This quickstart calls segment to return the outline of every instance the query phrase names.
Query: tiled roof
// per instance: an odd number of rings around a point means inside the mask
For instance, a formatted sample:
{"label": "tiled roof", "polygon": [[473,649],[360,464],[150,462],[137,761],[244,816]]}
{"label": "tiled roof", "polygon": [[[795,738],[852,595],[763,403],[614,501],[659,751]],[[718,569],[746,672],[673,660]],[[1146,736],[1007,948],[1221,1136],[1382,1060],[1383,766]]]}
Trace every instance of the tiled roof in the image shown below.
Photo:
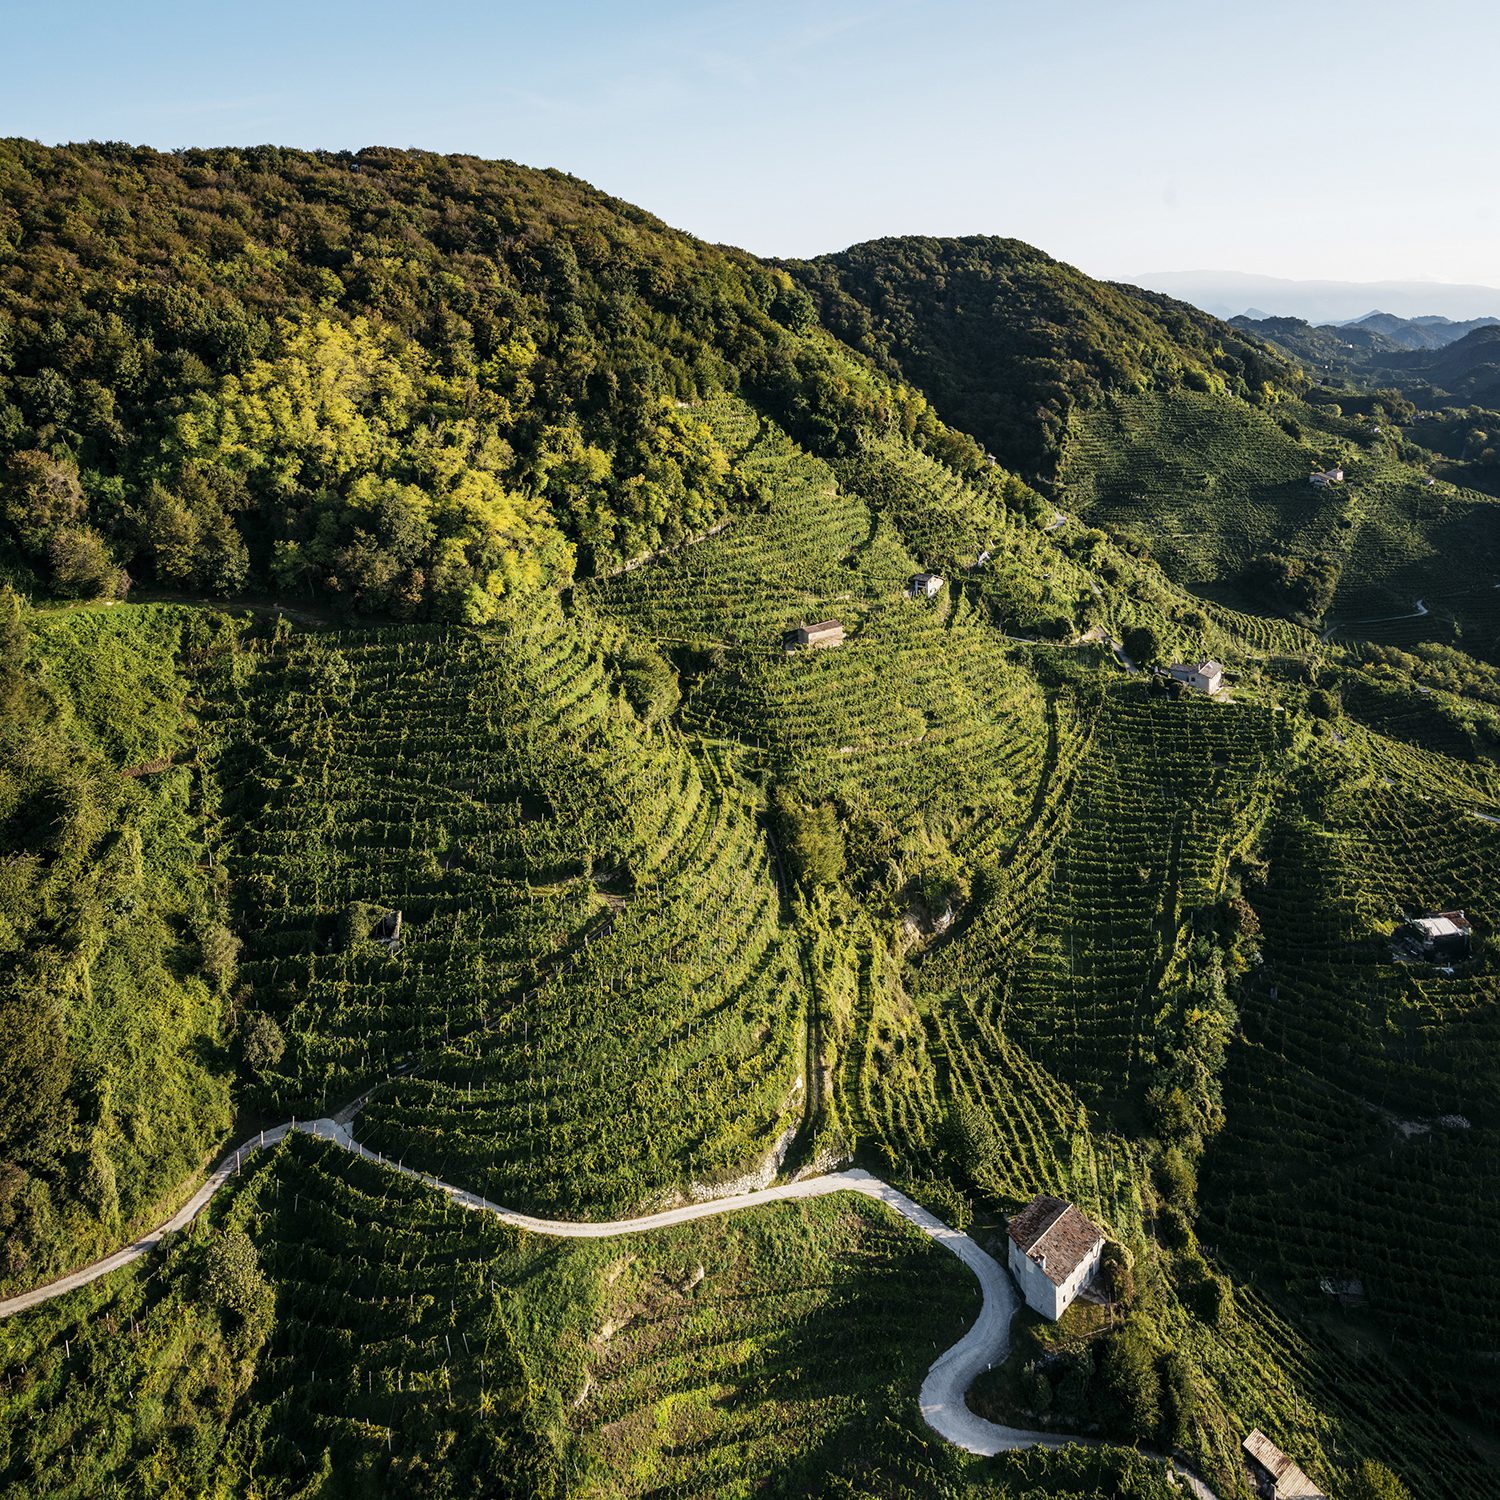
{"label": "tiled roof", "polygon": [[1259,1429],[1254,1429],[1244,1441],[1243,1448],[1275,1483],[1277,1496],[1284,1500],[1327,1500],[1323,1494],[1293,1460],[1283,1452]]}
{"label": "tiled roof", "polygon": [[1076,1208],[1062,1200],[1044,1195],[1038,1197],[1010,1218],[1008,1226],[1010,1237],[1025,1254],[1037,1264],[1055,1285],[1062,1285],[1079,1265],[1088,1257],[1103,1238],[1101,1231]]}

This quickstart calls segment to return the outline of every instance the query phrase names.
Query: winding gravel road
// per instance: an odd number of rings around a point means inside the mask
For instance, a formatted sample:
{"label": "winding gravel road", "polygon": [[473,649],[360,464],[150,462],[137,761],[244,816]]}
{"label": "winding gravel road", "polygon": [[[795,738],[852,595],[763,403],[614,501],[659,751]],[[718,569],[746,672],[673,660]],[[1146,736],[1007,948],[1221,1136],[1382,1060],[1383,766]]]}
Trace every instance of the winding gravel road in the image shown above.
{"label": "winding gravel road", "polygon": [[[976,1376],[1008,1356],[1010,1324],[1018,1302],[1009,1273],[970,1236],[955,1230],[889,1184],[861,1169],[844,1170],[731,1196],[694,1202],[655,1213],[607,1222],[549,1220],[517,1212],[372,1151],[354,1139],[351,1122],[363,1098],[331,1118],[286,1124],[264,1131],[224,1157],[197,1192],[170,1219],[120,1251],[26,1293],[0,1301],[0,1320],[90,1283],[151,1252],[167,1234],[187,1226],[255,1150],[277,1143],[294,1130],[330,1141],[364,1159],[427,1185],[467,1209],[491,1214],[527,1232],[560,1238],[595,1239],[618,1237],[722,1215],[769,1203],[815,1198],[848,1191],[882,1202],[965,1264],[979,1281],[983,1300],[979,1316],[959,1340],[933,1362],[923,1382],[918,1402],[924,1419],[943,1439],[975,1455],[991,1456],[1016,1449],[1091,1444],[1093,1439],[1007,1427],[977,1416],[966,1404],[965,1395]],[[1219,1500],[1208,1486],[1165,1456],[1155,1454],[1198,1500]]]}

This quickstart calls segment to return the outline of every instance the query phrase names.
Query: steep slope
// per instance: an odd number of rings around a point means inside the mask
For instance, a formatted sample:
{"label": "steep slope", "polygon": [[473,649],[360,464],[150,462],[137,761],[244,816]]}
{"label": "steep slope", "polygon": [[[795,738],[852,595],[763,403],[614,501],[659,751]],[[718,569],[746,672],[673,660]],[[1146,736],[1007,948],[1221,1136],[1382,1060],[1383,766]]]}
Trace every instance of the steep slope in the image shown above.
{"label": "steep slope", "polygon": [[980,439],[1002,462],[1034,481],[1052,478],[1073,411],[1095,405],[1107,392],[1179,388],[1223,391],[1258,400],[1291,373],[1265,346],[1183,303],[1135,288],[1096,281],[1020,241],[978,236],[959,239],[895,238],[872,241],[808,262],[786,263],[812,295],[823,320],[842,340],[926,391],[946,419]]}
{"label": "steep slope", "polygon": [[24,1287],[108,1249],[165,1214],[229,1130],[231,1062],[224,1049],[233,1003],[237,943],[229,929],[217,830],[211,732],[196,719],[195,702],[227,674],[237,632],[230,622],[183,611],[36,613],[0,588],[0,1240],[0,1290]]}
{"label": "steep slope", "polygon": [[0,142],[0,318],[7,354],[0,389],[0,569],[66,594],[122,591],[121,566],[138,580],[219,596],[270,584],[369,612],[483,622],[505,595],[567,580],[577,558],[586,572],[704,529],[726,505],[722,456],[675,403],[743,385],[814,446],[868,423],[898,421],[927,441],[973,454],[973,442],[943,432],[921,399],[830,355],[806,294],[783,272],[693,239],[569,176],[469,158],[380,150],[338,155],[260,149],[161,153],[118,146],[46,147]]}
{"label": "steep slope", "polygon": [[[1207,317],[1076,273],[1010,241],[893,241],[791,271],[700,244],[562,175],[416,153],[149,152],[5,146],[5,567],[38,589],[118,589],[120,565],[193,603],[25,612],[21,713],[0,870],[31,905],[7,941],[29,970],[6,996],[6,1099],[64,1101],[18,1129],[27,1209],[50,1193],[58,1233],[17,1279],[107,1240],[100,1153],[149,1156],[136,1202],[188,1192],[230,1109],[306,1119],[363,1094],[357,1135],[399,1162],[515,1205],[595,1219],[858,1159],[1003,1254],[1005,1216],[1041,1190],[1076,1199],[1111,1236],[1108,1310],[1080,1303],[1058,1330],[1068,1349],[995,1374],[998,1416],[1189,1453],[1223,1495],[1247,1494],[1239,1441],[1259,1424],[1337,1494],[1356,1457],[1378,1456],[1439,1500],[1494,1494],[1494,1472],[1465,1429],[1495,1394],[1479,1350],[1494,1319],[1463,1316],[1464,1267],[1493,1229],[1493,917],[1500,867],[1487,824],[1500,791],[1495,675],[1458,650],[1353,651],[1221,600],[1428,620],[1413,596],[1463,588],[1467,647],[1495,615],[1489,502],[1435,483],[1374,396],[1299,400],[1300,373]],[[4,1329],[0,1471],[14,1491],[304,1494],[728,1491],[1163,1494],[1161,1467],[1104,1451],[972,1465],[917,1428],[910,1388],[962,1298],[879,1218],[786,1214],[587,1253],[479,1224],[422,1186],[298,1139],[256,1159],[159,1263],[25,1313]],[[1397,970],[1381,947],[1399,903],[1471,908],[1480,951],[1454,975]],[[1142,668],[1180,655],[1224,660],[1228,695],[1186,702]],[[1370,1103],[1421,1124],[1461,1108],[1470,1130],[1396,1161]],[[1321,1260],[1370,1280],[1366,1310],[1322,1305]],[[837,649],[788,653],[787,627],[825,617],[845,627]],[[1332,1188],[1299,1220],[1300,1197],[1350,1161],[1380,1208]],[[250,585],[296,601],[228,620],[212,602]],[[940,417],[968,393],[993,430],[969,436]],[[1418,1317],[1428,1267],[1442,1296],[1435,1348]],[[1307,473],[1338,461],[1346,483],[1315,492]],[[1051,503],[974,439],[1052,488]],[[1432,1222],[1453,1252],[1423,1259]]]}

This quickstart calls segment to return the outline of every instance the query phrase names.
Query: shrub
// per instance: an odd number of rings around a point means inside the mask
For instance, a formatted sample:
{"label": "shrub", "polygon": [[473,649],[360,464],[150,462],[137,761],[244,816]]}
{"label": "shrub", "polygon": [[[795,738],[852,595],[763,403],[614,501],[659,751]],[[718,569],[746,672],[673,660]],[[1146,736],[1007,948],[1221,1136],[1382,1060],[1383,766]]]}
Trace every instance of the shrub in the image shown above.
{"label": "shrub", "polygon": [[1191,1207],[1197,1192],[1196,1174],[1187,1157],[1177,1144],[1169,1145],[1155,1164],[1154,1174],[1158,1190],[1168,1203],[1187,1209]]}
{"label": "shrub", "polygon": [[682,699],[677,675],[666,661],[654,652],[642,649],[622,653],[615,661],[615,670],[626,699],[644,724],[653,725],[671,717]]}
{"label": "shrub", "polygon": [[783,788],[778,788],[775,800],[789,858],[796,876],[802,884],[813,888],[835,885],[843,877],[846,857],[843,833],[833,803],[806,804]]}
{"label": "shrub", "polygon": [[275,1019],[264,1012],[256,1011],[246,1017],[241,1028],[241,1046],[246,1065],[258,1075],[278,1064],[285,1051],[285,1038]]}
{"label": "shrub", "polygon": [[227,990],[235,976],[240,946],[239,940],[227,926],[220,922],[210,922],[204,926],[199,936],[200,965],[204,974],[221,993]]}
{"label": "shrub", "polygon": [[1140,625],[1128,629],[1123,635],[1123,644],[1126,654],[1140,666],[1149,666],[1161,660],[1163,650],[1160,638],[1156,631],[1150,626]]}
{"label": "shrub", "polygon": [[1126,1308],[1135,1301],[1136,1291],[1133,1257],[1128,1249],[1116,1241],[1106,1241],[1100,1261],[1107,1275],[1112,1300]]}
{"label": "shrub", "polygon": [[1308,695],[1307,702],[1308,712],[1315,717],[1326,720],[1332,720],[1338,717],[1341,708],[1339,696],[1335,691],[1325,688],[1313,689]]}
{"label": "shrub", "polygon": [[1375,1460],[1365,1459],[1358,1466],[1345,1493],[1347,1500],[1412,1500],[1412,1492],[1386,1465]]}
{"label": "shrub", "polygon": [[273,1294],[261,1270],[257,1252],[253,1243],[243,1230],[233,1228],[214,1232],[202,1252],[199,1270],[199,1286],[204,1299],[248,1324],[267,1306]]}
{"label": "shrub", "polygon": [[369,940],[377,922],[384,916],[385,908],[359,899],[346,904],[340,916],[339,935],[341,945],[347,952]]}
{"label": "shrub", "polygon": [[123,597],[128,588],[128,578],[116,565],[103,538],[89,526],[66,527],[54,533],[48,544],[47,551],[59,592],[73,598]]}
{"label": "shrub", "polygon": [[13,453],[8,461],[0,488],[0,512],[24,546],[34,552],[42,552],[61,529],[77,526],[85,514],[86,506],[75,467],[53,459],[47,452],[33,449]]}
{"label": "shrub", "polygon": [[1162,1366],[1163,1403],[1162,1440],[1171,1448],[1180,1450],[1188,1447],[1191,1439],[1192,1422],[1197,1409],[1198,1400],[1191,1360],[1180,1351],[1173,1350],[1165,1359]]}
{"label": "shrub", "polygon": [[1154,1351],[1136,1323],[1129,1322],[1109,1338],[1101,1365],[1101,1376],[1109,1401],[1110,1426],[1120,1436],[1138,1441],[1155,1437],[1161,1424],[1161,1389]]}

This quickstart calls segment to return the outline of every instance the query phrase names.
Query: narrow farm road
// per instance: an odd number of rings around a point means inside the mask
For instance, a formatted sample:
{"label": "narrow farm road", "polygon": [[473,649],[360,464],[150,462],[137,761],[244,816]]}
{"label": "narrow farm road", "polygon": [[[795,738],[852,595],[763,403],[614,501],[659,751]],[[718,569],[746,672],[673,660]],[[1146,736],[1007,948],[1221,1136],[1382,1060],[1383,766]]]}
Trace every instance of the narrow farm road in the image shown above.
{"label": "narrow farm road", "polygon": [[[976,1415],[966,1404],[966,1393],[977,1375],[1006,1358],[1010,1343],[1009,1328],[1019,1303],[1008,1271],[971,1237],[951,1227],[886,1182],[861,1169],[848,1169],[735,1195],[693,1202],[655,1213],[606,1222],[553,1220],[520,1213],[371,1150],[354,1139],[351,1122],[363,1098],[329,1118],[285,1124],[263,1132],[226,1155],[191,1199],[165,1223],[118,1252],[28,1292],[0,1302],[0,1320],[92,1282],[151,1252],[167,1234],[186,1226],[256,1149],[277,1143],[294,1130],[325,1139],[358,1156],[437,1190],[465,1209],[489,1213],[526,1232],[560,1238],[597,1239],[626,1236],[731,1213],[771,1203],[815,1198],[848,1191],[883,1203],[960,1260],[979,1280],[982,1300],[979,1316],[962,1337],[931,1364],[919,1394],[919,1407],[926,1423],[947,1441],[977,1456],[991,1456],[1023,1448],[1095,1444],[1096,1439],[1003,1426]],[[1155,1454],[1198,1500],[1219,1500],[1209,1486],[1165,1456]]]}

